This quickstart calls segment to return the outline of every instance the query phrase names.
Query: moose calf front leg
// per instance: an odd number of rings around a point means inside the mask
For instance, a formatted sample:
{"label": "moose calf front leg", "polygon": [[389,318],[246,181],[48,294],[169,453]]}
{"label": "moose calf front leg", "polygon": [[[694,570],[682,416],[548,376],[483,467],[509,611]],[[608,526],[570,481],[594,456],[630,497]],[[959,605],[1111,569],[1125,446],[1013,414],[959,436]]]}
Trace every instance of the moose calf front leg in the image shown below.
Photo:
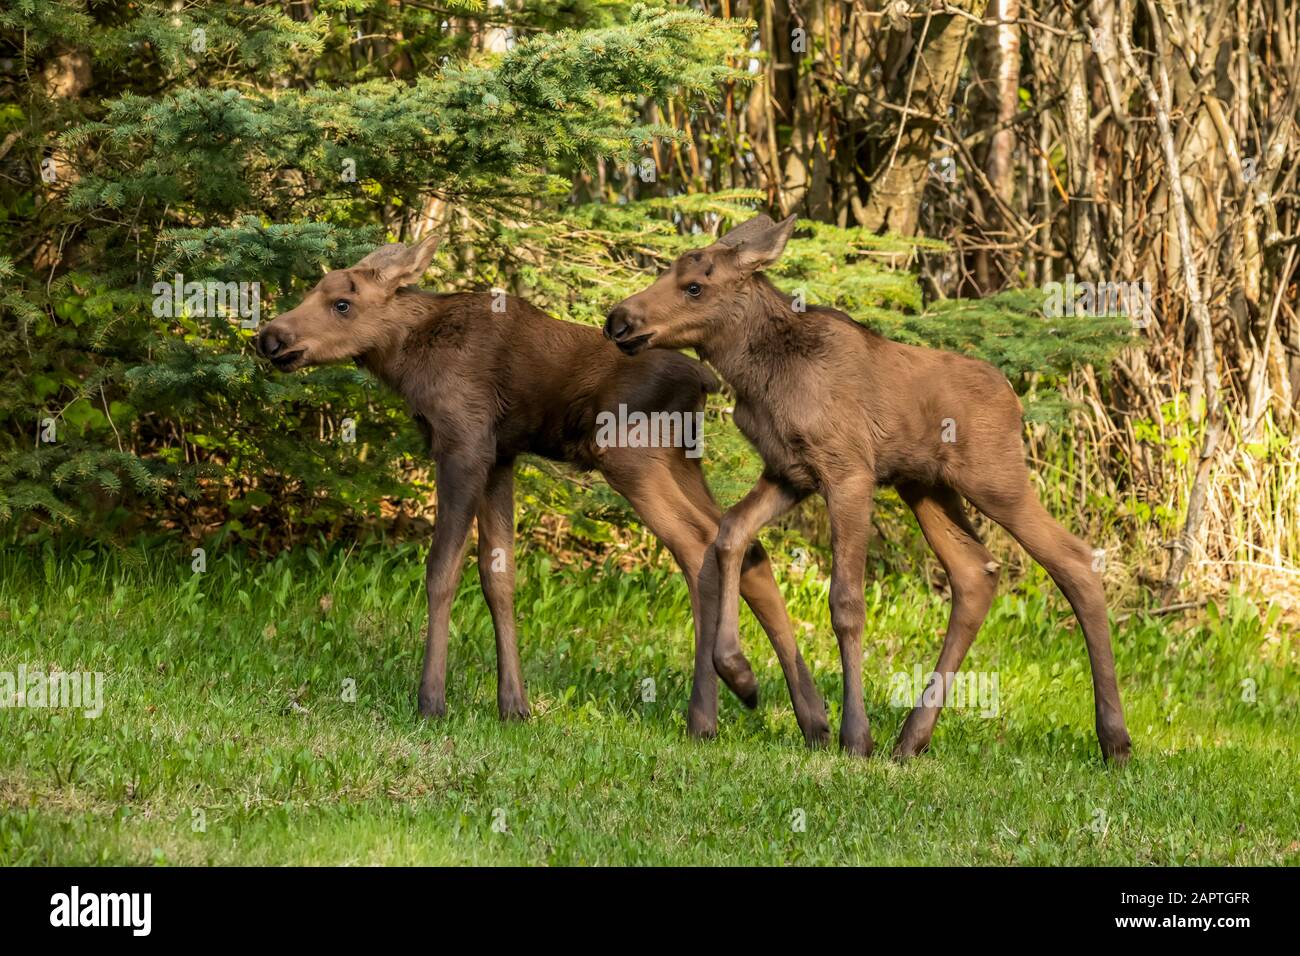
{"label": "moose calf front leg", "polygon": [[432,545],[427,559],[426,578],[429,616],[425,655],[418,697],[419,714],[426,717],[443,717],[446,712],[445,677],[449,638],[451,606],[459,579],[469,529],[477,502],[482,494],[486,475],[482,472],[472,472],[450,461],[440,461],[437,468],[437,513]]}
{"label": "moose calf front leg", "polygon": [[749,669],[741,650],[738,620],[739,615],[740,583],[746,553],[752,540],[764,525],[783,514],[805,497],[785,483],[763,476],[744,498],[722,516],[715,544],[719,575],[719,587],[717,627],[714,636],[713,659],[716,670],[733,688],[735,679]]}
{"label": "moose calf front leg", "polygon": [[824,746],[830,741],[830,731],[825,704],[799,651],[785,603],[776,584],[770,560],[761,543],[754,541],[746,554],[740,583],[741,595],[768,635],[785,677],[798,723],[808,745],[815,748]]}
{"label": "moose calf front leg", "polygon": [[845,752],[865,757],[872,753],[874,746],[864,705],[862,671],[862,634],[865,621],[864,574],[874,482],[865,480],[840,482],[827,498],[832,538],[832,572],[829,598],[832,624],[839,645],[843,672],[843,708],[840,733],[841,747]]}

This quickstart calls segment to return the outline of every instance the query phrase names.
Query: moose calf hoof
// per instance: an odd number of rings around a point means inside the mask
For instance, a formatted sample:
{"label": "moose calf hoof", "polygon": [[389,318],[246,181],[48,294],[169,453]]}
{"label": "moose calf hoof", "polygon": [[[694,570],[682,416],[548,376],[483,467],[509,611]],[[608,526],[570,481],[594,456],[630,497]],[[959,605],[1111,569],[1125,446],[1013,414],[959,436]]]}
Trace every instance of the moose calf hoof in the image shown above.
{"label": "moose calf hoof", "polygon": [[892,752],[892,759],[899,763],[903,763],[925,752],[929,746],[929,740],[924,741],[903,737],[897,742]]}
{"label": "moose calf hoof", "polygon": [[503,721],[528,721],[531,716],[529,704],[525,698],[514,698],[507,700],[498,700],[499,719]]}
{"label": "moose calf hoof", "polygon": [[1131,755],[1131,741],[1126,731],[1117,735],[1099,736],[1103,757],[1107,762],[1120,767],[1124,766],[1129,760]]}
{"label": "moose calf hoof", "polygon": [[750,674],[750,681],[747,687],[743,682],[738,686],[732,688],[738,698],[745,707],[752,710],[757,708],[759,703],[759,693],[756,679]]}
{"label": "moose calf hoof", "polygon": [[419,700],[418,710],[420,717],[428,719],[441,719],[446,717],[446,703],[444,697],[426,697],[421,693]]}
{"label": "moose calf hoof", "polygon": [[759,697],[757,680],[747,659],[740,652],[727,657],[715,657],[714,662],[715,669],[724,682],[748,709],[757,708]]}
{"label": "moose calf hoof", "polygon": [[717,731],[716,719],[688,709],[687,718],[687,730],[689,737],[706,740],[716,737]]}
{"label": "moose calf hoof", "polygon": [[841,749],[847,754],[864,758],[870,757],[874,749],[874,742],[868,729],[858,733],[847,734],[841,731],[840,740]]}
{"label": "moose calf hoof", "polygon": [[804,730],[805,743],[808,748],[816,750],[824,749],[830,744],[831,734],[829,725],[824,719],[822,722]]}
{"label": "moose calf hoof", "polygon": [[800,724],[807,747],[811,749],[821,749],[829,745],[831,734],[826,706],[818,693],[806,685],[801,695],[807,707],[806,721],[801,719]]}

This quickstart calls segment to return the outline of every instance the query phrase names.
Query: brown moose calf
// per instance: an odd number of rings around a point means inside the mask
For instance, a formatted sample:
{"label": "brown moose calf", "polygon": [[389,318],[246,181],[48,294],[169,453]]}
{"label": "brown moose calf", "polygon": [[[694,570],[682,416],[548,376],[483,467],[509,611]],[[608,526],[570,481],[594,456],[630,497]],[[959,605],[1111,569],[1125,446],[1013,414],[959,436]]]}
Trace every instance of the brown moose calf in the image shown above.
{"label": "brown moose calf", "polygon": [[861,638],[864,624],[864,566],[874,489],[882,482],[896,486],[950,577],[953,607],[933,680],[944,680],[943,694],[924,694],[907,719],[893,753],[903,759],[928,747],[942,701],[992,603],[999,569],[964,512],[963,499],[1006,528],[1047,571],[1065,594],[1082,626],[1092,669],[1096,729],[1104,757],[1122,763],[1131,750],[1116,682],[1104,592],[1089,546],[1063,529],[1044,509],[1030,485],[1021,436],[1023,412],[1006,378],[988,363],[949,353],[888,341],[834,309],[811,307],[801,312],[760,273],[780,257],[796,223],[793,216],[778,224],[760,215],[703,249],[684,254],[648,288],[617,305],[608,315],[604,332],[626,352],[694,347],[736,391],[735,422],[764,458],[765,472],[751,493],[723,516],[716,545],[722,586],[717,638],[722,654],[734,643],[737,626],[737,578],[744,549],[762,527],[814,492],[826,500],[832,533],[831,618],[842,656],[844,695],[840,744],[851,753],[867,756],[874,748],[863,703]]}
{"label": "brown moose calf", "polygon": [[[471,522],[477,520],[480,582],[494,622],[498,660],[498,706],[502,719],[529,716],[513,616],[514,567],[513,466],[518,454],[528,453],[598,471],[629,500],[643,521],[671,552],[687,579],[693,610],[697,651],[687,728],[703,737],[716,732],[717,659],[727,683],[749,707],[757,703],[757,684],[734,631],[714,639],[718,564],[711,551],[721,513],[709,492],[699,463],[681,447],[625,447],[596,440],[600,413],[659,412],[694,414],[717,381],[700,363],[670,352],[630,358],[604,341],[599,330],[551,318],[521,299],[506,298],[504,312],[494,312],[492,294],[432,294],[408,287],[422,278],[434,253],[437,239],[430,237],[410,248],[398,242],[379,248],[351,268],[329,272],[294,309],[271,321],[258,335],[258,349],[281,371],[353,359],[402,395],[425,436],[436,465],[437,513],[426,578],[429,615],[425,660],[417,698],[421,715],[443,716],[450,615]],[[746,552],[738,587],[772,641],[786,678],[800,726],[809,743],[822,743],[830,736],[824,708],[795,644],[791,625],[765,553],[757,544]]]}

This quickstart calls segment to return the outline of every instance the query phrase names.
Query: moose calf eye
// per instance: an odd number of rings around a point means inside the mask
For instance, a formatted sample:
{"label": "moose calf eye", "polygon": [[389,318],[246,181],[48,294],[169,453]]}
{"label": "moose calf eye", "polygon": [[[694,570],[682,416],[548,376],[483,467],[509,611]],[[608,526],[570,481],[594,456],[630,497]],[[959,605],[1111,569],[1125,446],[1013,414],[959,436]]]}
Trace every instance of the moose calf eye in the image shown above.
{"label": "moose calf eye", "polygon": [[350,308],[350,304],[347,300],[341,299],[335,302],[333,308],[340,314],[347,314]]}
{"label": "moose calf eye", "polygon": [[697,283],[690,283],[686,288],[686,292],[693,297],[698,297],[702,291],[701,286]]}

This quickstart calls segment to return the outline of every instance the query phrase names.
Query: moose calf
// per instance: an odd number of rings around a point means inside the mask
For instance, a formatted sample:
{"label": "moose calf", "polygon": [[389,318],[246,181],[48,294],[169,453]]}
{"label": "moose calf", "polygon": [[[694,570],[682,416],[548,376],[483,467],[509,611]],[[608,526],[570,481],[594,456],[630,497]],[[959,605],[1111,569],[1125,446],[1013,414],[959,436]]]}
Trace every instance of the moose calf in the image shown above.
{"label": "moose calf", "polygon": [[[521,299],[507,298],[504,313],[493,312],[491,294],[431,294],[411,287],[427,270],[438,241],[432,235],[411,248],[399,243],[382,246],[351,268],[329,272],[296,307],[263,327],[257,348],[281,371],[353,359],[402,395],[424,435],[436,465],[437,513],[426,578],[429,615],[426,650],[418,698],[421,715],[443,716],[450,613],[471,522],[477,520],[480,582],[494,622],[498,660],[498,707],[503,719],[529,716],[513,617],[514,564],[513,465],[518,454],[528,453],[598,471],[629,501],[646,525],[671,552],[686,577],[692,603],[697,651],[687,728],[698,737],[715,733],[718,672],[749,707],[757,704],[757,685],[734,630],[714,638],[718,562],[710,553],[721,513],[709,492],[700,465],[680,447],[616,447],[596,440],[599,413],[630,411],[694,414],[717,381],[703,365],[678,354],[660,353],[632,359],[606,343],[597,329],[553,319]],[[786,677],[800,727],[810,744],[822,743],[830,736],[824,707],[795,644],[792,628],[765,552],[755,544],[741,562],[739,589],[769,636]]]}
{"label": "moose calf", "polygon": [[943,694],[926,695],[909,714],[893,753],[900,759],[917,754],[929,745],[940,708],[924,702],[946,698],[951,682],[991,605],[999,568],[964,512],[963,499],[1008,530],[1050,574],[1069,601],[1083,629],[1092,671],[1097,732],[1104,757],[1123,763],[1131,751],[1115,675],[1105,599],[1090,547],[1055,523],[1031,488],[1022,446],[1022,407],[1004,375],[984,361],[886,340],[835,309],[815,307],[800,311],[761,274],[780,257],[796,223],[793,216],[778,224],[761,214],[707,247],[684,254],[650,286],[611,309],[603,331],[626,352],[694,347],[736,390],[735,422],[764,458],[765,472],[752,491],[723,517],[715,547],[722,582],[717,633],[720,648],[730,647],[737,629],[737,578],[744,549],[761,528],[815,491],[826,500],[832,532],[831,617],[842,657],[844,693],[841,745],[852,754],[868,755],[874,748],[863,703],[861,637],[864,624],[864,568],[874,489],[882,483],[895,485],[950,577],[953,605],[934,680],[944,680]]}

